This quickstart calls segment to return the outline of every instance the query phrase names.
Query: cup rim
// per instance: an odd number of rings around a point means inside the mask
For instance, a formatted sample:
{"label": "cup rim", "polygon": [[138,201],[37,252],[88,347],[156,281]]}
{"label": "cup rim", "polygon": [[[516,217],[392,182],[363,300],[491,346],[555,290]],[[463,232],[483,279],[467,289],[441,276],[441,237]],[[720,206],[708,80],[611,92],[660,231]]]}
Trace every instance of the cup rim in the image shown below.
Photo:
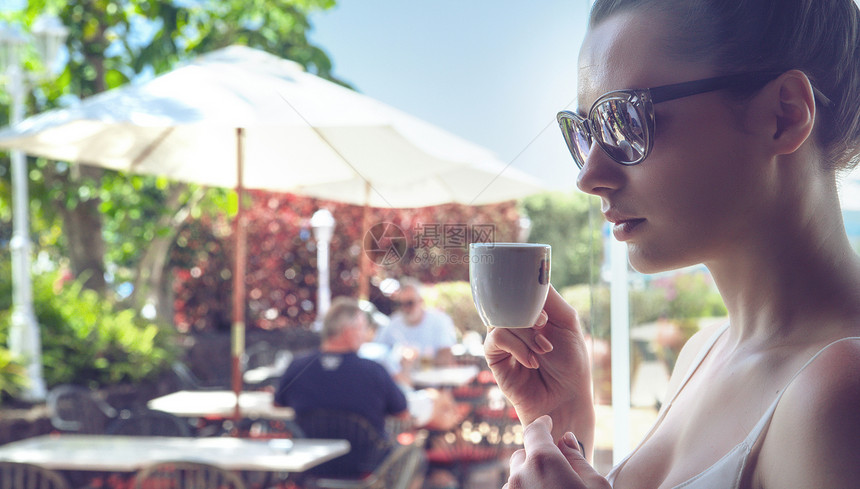
{"label": "cup rim", "polygon": [[551,248],[551,245],[543,243],[528,243],[506,242],[482,242],[478,243],[470,243],[470,248],[477,248],[481,247],[492,248],[518,248],[516,247],[525,248]]}

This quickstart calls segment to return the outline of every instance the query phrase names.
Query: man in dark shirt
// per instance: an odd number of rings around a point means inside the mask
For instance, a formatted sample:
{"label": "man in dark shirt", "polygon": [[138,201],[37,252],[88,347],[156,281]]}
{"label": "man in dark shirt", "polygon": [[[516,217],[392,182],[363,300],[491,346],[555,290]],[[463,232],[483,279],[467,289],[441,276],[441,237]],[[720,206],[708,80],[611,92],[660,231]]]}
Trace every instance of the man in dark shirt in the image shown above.
{"label": "man in dark shirt", "polygon": [[356,300],[344,296],[334,300],[323,321],[321,350],[293,361],[282,377],[275,395],[275,403],[292,407],[298,417],[309,411],[320,408],[353,412],[363,416],[385,437],[385,416],[408,417],[406,397],[382,365],[372,360],[360,358],[356,353],[370,335],[367,315],[360,308]]}

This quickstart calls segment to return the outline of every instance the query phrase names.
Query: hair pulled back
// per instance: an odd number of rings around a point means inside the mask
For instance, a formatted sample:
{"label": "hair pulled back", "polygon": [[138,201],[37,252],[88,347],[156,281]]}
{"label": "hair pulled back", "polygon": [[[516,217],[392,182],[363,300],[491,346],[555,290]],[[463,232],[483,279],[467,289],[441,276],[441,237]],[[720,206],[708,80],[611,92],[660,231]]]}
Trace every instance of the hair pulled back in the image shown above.
{"label": "hair pulled back", "polygon": [[814,88],[827,98],[816,95],[817,121],[816,138],[824,158],[825,169],[835,171],[851,169],[860,162],[860,10],[853,0],[596,0],[591,12],[590,25],[594,26],[618,12],[631,10],[654,11],[670,15],[677,30],[666,33],[667,53],[692,61],[711,61],[717,70],[724,73],[765,70],[774,71],[801,70],[808,76]]}

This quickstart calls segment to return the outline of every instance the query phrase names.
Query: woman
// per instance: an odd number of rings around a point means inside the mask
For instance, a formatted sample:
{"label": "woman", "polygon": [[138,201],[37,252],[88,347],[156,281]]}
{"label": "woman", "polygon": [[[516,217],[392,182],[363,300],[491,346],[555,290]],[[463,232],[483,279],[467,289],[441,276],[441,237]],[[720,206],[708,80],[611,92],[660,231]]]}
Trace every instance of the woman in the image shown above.
{"label": "woman", "polygon": [[526,427],[524,449],[512,456],[509,487],[621,488],[843,488],[860,486],[860,262],[847,241],[836,192],[838,176],[860,160],[860,12],[851,0],[596,0],[579,58],[579,113],[561,112],[558,119],[580,172],[577,184],[582,191],[598,196],[616,238],[627,242],[631,265],[644,274],[703,263],[709,268],[729,311],[729,324],[701,331],[684,346],[670,382],[670,396],[651,432],[634,452],[604,479],[587,464],[594,445],[594,412],[585,342],[574,310],[551,289],[541,318],[532,330],[496,329],[489,332],[484,352],[496,378]]}

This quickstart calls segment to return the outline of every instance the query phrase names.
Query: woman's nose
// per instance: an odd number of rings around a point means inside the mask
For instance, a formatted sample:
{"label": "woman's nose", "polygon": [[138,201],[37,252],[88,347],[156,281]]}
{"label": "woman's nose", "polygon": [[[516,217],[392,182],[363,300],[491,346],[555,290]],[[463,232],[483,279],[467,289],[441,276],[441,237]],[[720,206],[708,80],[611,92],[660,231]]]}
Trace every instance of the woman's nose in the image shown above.
{"label": "woman's nose", "polygon": [[624,170],[624,166],[616,162],[611,158],[599,146],[595,141],[591,147],[584,164],[577,177],[577,188],[586,193],[602,197],[620,188],[624,185],[626,177]]}

